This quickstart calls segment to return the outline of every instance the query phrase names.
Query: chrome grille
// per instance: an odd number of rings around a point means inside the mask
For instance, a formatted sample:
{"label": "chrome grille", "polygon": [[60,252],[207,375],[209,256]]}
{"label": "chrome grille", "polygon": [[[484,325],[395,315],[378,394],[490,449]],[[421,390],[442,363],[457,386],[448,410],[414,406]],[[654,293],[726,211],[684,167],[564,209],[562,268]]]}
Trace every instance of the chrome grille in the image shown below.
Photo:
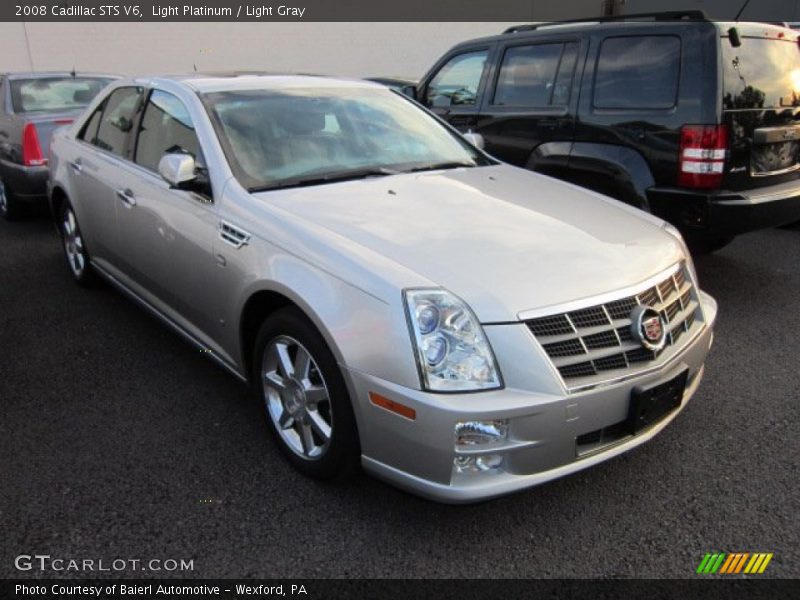
{"label": "chrome grille", "polygon": [[[682,336],[700,325],[701,315],[697,295],[687,274],[685,265],[681,265],[673,274],[634,295],[581,309],[529,320],[527,324],[569,387],[589,384],[599,376],[609,377],[620,376],[646,368],[650,363],[676,351],[679,340],[689,341]],[[667,328],[665,349],[657,352],[646,349],[634,337],[631,331],[631,311],[639,304],[649,306],[660,312]]]}

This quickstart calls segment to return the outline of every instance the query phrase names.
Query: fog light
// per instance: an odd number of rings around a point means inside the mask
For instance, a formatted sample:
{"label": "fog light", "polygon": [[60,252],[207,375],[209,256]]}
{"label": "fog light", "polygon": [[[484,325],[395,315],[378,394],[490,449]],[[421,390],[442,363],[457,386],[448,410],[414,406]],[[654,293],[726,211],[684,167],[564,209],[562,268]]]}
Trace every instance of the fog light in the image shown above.
{"label": "fog light", "polygon": [[477,473],[498,470],[503,466],[503,456],[498,454],[486,454],[488,455],[468,456],[456,456],[454,460],[454,465],[456,473]]}
{"label": "fog light", "polygon": [[498,442],[507,439],[508,423],[506,420],[494,420],[492,421],[474,421],[457,423],[455,427],[455,437],[457,446],[468,446]]}

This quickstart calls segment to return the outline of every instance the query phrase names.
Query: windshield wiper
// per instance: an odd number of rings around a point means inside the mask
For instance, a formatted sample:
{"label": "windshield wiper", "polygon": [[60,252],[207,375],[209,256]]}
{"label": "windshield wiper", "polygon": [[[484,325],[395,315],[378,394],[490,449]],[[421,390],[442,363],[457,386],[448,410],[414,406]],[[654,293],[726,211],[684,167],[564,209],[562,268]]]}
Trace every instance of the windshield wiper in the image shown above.
{"label": "windshield wiper", "polygon": [[280,181],[276,183],[248,188],[248,192],[252,193],[266,191],[282,189],[320,185],[330,183],[374,177],[394,175],[399,173],[397,171],[382,167],[371,167],[367,168],[328,173],[316,176],[294,178]]}
{"label": "windshield wiper", "polygon": [[436,170],[440,170],[453,169],[463,167],[474,167],[478,166],[475,162],[459,161],[449,161],[443,162],[431,163],[412,168],[403,172],[416,172]]}

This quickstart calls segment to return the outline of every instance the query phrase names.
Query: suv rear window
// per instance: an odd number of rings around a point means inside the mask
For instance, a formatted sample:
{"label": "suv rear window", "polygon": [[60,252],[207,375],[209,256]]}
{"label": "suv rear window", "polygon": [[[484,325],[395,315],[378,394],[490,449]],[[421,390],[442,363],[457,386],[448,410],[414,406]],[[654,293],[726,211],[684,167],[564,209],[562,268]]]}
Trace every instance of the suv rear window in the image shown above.
{"label": "suv rear window", "polygon": [[795,41],[789,41],[749,37],[742,37],[742,45],[737,48],[732,47],[727,39],[722,40],[724,83],[723,106],[727,109],[794,107],[800,105],[800,49]]}
{"label": "suv rear window", "polygon": [[681,52],[681,42],[678,36],[626,36],[606,38],[602,43],[597,64],[593,103],[596,108],[617,109],[666,109],[674,107],[677,99]]}
{"label": "suv rear window", "polygon": [[553,43],[511,47],[506,50],[499,73],[493,104],[503,106],[527,106],[531,107],[562,106],[568,103],[573,72],[577,55],[577,43]]}
{"label": "suv rear window", "polygon": [[70,77],[56,78],[44,77],[29,79],[19,79],[10,81],[10,88],[13,108],[15,113],[23,113],[41,111],[58,111],[79,109],[88,105],[94,98],[111,80],[107,78],[90,78]]}

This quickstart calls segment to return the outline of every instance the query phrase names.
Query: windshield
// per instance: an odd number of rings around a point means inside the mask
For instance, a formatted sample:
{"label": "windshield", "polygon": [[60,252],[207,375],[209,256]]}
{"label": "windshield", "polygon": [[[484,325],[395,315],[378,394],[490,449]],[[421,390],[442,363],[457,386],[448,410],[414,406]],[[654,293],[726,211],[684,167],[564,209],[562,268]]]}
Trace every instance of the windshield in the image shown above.
{"label": "windshield", "polygon": [[428,113],[394,92],[378,88],[290,88],[277,90],[226,91],[206,94],[204,99],[235,175],[242,185],[252,191],[297,185],[307,185],[359,177],[378,176],[423,169],[490,164],[482,155]]}
{"label": "windshield", "polygon": [[104,87],[113,80],[109,78],[67,77],[19,79],[10,81],[10,88],[14,113],[23,113],[41,111],[48,111],[53,112],[77,109],[87,106]]}
{"label": "windshield", "polygon": [[800,49],[794,40],[780,40],[749,37],[742,37],[741,47],[732,47],[727,39],[723,39],[724,94],[723,103],[725,109],[774,108],[800,106]]}

